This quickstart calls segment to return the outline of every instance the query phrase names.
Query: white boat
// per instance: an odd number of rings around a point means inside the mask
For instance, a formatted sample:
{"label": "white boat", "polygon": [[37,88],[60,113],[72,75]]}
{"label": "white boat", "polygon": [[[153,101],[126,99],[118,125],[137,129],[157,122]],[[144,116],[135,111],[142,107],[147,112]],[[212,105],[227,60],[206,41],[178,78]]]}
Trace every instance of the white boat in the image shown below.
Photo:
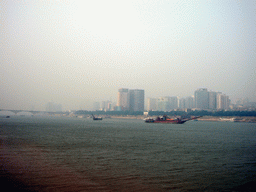
{"label": "white boat", "polygon": [[219,121],[230,122],[234,122],[234,118],[219,118]]}

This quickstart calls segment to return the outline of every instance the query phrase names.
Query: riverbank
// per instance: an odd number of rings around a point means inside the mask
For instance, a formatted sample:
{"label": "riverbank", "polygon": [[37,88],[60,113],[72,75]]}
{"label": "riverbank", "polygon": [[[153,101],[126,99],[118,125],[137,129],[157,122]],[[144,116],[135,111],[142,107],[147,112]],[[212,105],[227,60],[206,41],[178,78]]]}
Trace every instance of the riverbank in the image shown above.
{"label": "riverbank", "polygon": [[220,116],[204,116],[200,118],[199,117],[198,121],[223,121],[238,122],[245,122],[256,123],[256,117],[236,117],[230,116],[226,117]]}
{"label": "riverbank", "polygon": [[[204,116],[199,118],[196,120],[201,121],[216,121],[214,122],[223,121],[240,122],[245,122],[256,123],[256,117],[246,117],[234,116],[236,117],[230,116],[225,117],[223,116]],[[111,118],[116,119],[144,119],[147,117],[145,116],[111,116]]]}

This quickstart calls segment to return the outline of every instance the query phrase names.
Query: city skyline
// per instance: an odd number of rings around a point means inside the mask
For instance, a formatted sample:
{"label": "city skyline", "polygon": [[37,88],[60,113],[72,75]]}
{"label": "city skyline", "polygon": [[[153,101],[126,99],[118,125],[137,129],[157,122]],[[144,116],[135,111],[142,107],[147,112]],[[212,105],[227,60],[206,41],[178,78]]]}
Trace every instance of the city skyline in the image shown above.
{"label": "city skyline", "polygon": [[[237,105],[242,105],[246,104],[250,106],[255,106],[256,102],[250,104],[249,98],[238,99],[232,103],[230,99],[229,100],[229,96],[224,93],[220,92],[216,92],[212,90],[208,90],[207,88],[200,88],[194,91],[194,95],[188,96],[186,97],[172,96],[152,97],[154,98],[145,97],[145,90],[137,89],[119,88],[117,94],[117,103],[110,100],[106,101],[101,101],[102,104],[100,106],[100,102],[94,102],[92,110],[113,111],[164,111],[192,109],[195,110],[231,110]],[[134,110],[134,107],[131,107],[131,92],[137,92],[142,92],[141,96],[137,96],[142,101],[139,103],[144,103],[144,106],[139,107],[141,110]]]}
{"label": "city skyline", "polygon": [[[163,111],[168,111],[171,109],[196,108],[201,109],[217,109],[217,101],[215,101],[215,107],[211,107],[212,101],[208,100],[208,107],[201,107],[202,103],[198,106],[196,106],[196,102],[195,97],[196,92],[202,90],[206,91],[209,95],[209,100],[210,98],[210,94],[214,94],[217,99],[217,95],[227,97],[229,101],[228,104],[240,104],[254,102],[246,98],[236,98],[235,100],[231,100],[227,94],[223,92],[219,91],[214,91],[210,89],[206,88],[199,88],[193,91],[194,94],[187,95],[182,97],[174,95],[168,95],[157,97],[146,97],[146,90],[141,89],[137,89],[119,88],[117,91],[117,95],[116,99],[102,100],[92,100],[88,105],[88,102],[85,108],[81,107],[76,109],[72,108],[67,109],[63,104],[56,102],[50,101],[44,104],[41,111],[50,111],[55,112],[59,111],[80,110],[95,110],[112,111],[110,110],[123,111],[130,110],[128,101],[129,97],[129,91],[139,90],[143,90],[144,100],[144,110],[148,110],[148,100],[151,99],[155,100],[156,103],[160,101],[160,100],[164,100],[168,99],[168,101],[172,102],[171,106],[166,110],[162,107]],[[119,99],[121,91],[126,93],[125,99],[126,101],[122,100],[121,103]],[[31,105],[31,108],[25,109],[26,110],[36,111],[35,106]],[[180,104],[181,102],[185,102],[190,104]],[[12,110],[25,110],[23,109],[9,109]],[[123,106],[126,105],[125,109],[118,106]],[[193,104],[191,104],[191,97],[193,101]],[[181,105],[185,105],[182,108]],[[152,110],[156,110],[156,106],[155,108]],[[172,100],[175,99],[175,101]],[[221,108],[223,107],[218,107]]]}
{"label": "city skyline", "polygon": [[62,104],[63,110],[76,110],[93,108],[92,103],[110,100],[117,102],[116,90],[123,87],[145,90],[145,98],[154,97],[174,96],[185,97],[192,95],[197,88],[207,88],[225,93],[233,102],[237,98],[247,98],[251,101],[256,101],[256,77],[255,73],[256,43],[255,39],[256,23],[255,2],[251,0],[245,1],[190,1],[186,0],[162,1],[142,1],[110,0],[82,1],[78,0],[54,1],[43,0],[39,1],[12,1],[2,0],[0,4],[1,13],[0,38],[0,66],[0,109],[8,109],[45,110],[46,103],[51,102]]}

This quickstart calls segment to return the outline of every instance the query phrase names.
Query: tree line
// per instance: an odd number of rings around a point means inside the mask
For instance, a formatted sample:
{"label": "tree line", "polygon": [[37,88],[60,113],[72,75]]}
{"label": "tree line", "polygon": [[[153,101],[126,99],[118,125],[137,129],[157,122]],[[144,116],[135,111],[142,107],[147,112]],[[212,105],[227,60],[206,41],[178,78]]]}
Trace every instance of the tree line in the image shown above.
{"label": "tree line", "polygon": [[[195,111],[186,112],[184,111],[172,111],[168,112],[162,111],[149,111],[148,114],[150,116],[158,116],[162,115],[177,116],[256,116],[256,111],[213,111],[197,110]],[[145,113],[142,111],[96,111],[78,110],[80,111],[76,111],[75,114],[80,115],[92,115],[90,114],[99,115],[107,115],[112,116],[110,115],[125,116],[130,115],[137,116],[142,115]]]}

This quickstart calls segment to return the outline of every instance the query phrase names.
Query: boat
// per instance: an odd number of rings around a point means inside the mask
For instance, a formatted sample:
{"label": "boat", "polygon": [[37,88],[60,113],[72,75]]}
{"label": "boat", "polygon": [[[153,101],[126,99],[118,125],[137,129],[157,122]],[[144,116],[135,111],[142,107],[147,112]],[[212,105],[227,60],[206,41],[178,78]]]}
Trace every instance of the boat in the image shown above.
{"label": "boat", "polygon": [[150,118],[146,118],[145,121],[147,123],[162,123],[177,124],[181,124],[185,123],[185,122],[190,120],[194,120],[202,116],[199,116],[191,118],[170,118],[166,115],[163,115],[163,116],[155,118],[156,119]]}
{"label": "boat", "polygon": [[10,116],[5,116],[1,115],[0,118],[10,118]]}
{"label": "boat", "polygon": [[219,121],[230,122],[234,122],[235,120],[235,118],[219,118]]}
{"label": "boat", "polygon": [[143,120],[147,123],[153,123],[155,120],[152,118],[147,118]]}
{"label": "boat", "polygon": [[93,121],[94,120],[102,120],[104,118],[100,117],[96,117],[92,114]]}

